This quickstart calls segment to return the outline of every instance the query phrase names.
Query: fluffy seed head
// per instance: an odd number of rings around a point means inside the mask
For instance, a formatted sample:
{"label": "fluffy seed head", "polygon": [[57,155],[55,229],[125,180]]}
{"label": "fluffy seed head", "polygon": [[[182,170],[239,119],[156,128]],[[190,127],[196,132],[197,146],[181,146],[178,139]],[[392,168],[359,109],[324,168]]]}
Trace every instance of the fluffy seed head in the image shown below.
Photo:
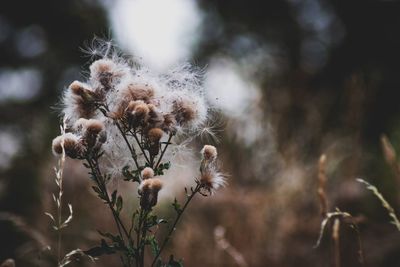
{"label": "fluffy seed head", "polygon": [[213,195],[218,188],[225,186],[226,182],[226,179],[224,175],[215,168],[207,168],[206,170],[202,171],[200,177],[199,181],[200,183],[203,187],[205,189]]}
{"label": "fluffy seed head", "polygon": [[91,134],[96,135],[105,130],[105,128],[104,124],[100,120],[94,119],[90,119],[86,121],[85,128],[86,131]]}
{"label": "fluffy seed head", "polygon": [[149,112],[149,121],[150,126],[155,127],[160,127],[160,126],[162,123],[164,118],[163,117],[160,113],[159,111],[158,113],[157,107],[153,104],[148,104]]}
{"label": "fluffy seed head", "polygon": [[147,117],[147,114],[148,116],[150,110],[149,109],[147,105],[148,104],[141,103],[143,104],[140,104],[136,105],[136,106],[134,110],[135,114],[140,117]]}
{"label": "fluffy seed head", "polygon": [[122,85],[124,86],[119,92],[120,98],[126,100],[131,100],[135,101],[136,100],[141,100],[147,103],[154,97],[154,89],[149,86],[131,83],[127,85]]}
{"label": "fluffy seed head", "polygon": [[202,156],[204,160],[211,161],[215,160],[217,157],[217,151],[216,147],[215,147],[211,145],[205,145],[201,151]]}
{"label": "fluffy seed head", "polygon": [[79,81],[75,81],[71,83],[69,87],[73,94],[83,96],[85,92],[85,90],[90,90],[88,86],[83,83]]}
{"label": "fluffy seed head", "polygon": [[164,120],[161,126],[162,130],[168,133],[171,132],[171,133],[175,133],[176,131],[176,120],[174,115],[172,114],[165,114],[164,116]]}
{"label": "fluffy seed head", "polygon": [[143,180],[139,186],[138,190],[140,195],[141,195],[140,204],[142,208],[148,210],[150,209],[157,204],[158,195],[159,189],[160,191],[162,187],[162,183],[160,179],[154,178],[148,178],[150,179]]}
{"label": "fluffy seed head", "polygon": [[150,178],[143,180],[140,184],[138,190],[139,188],[139,193],[142,194],[146,192],[156,192],[156,193],[162,189],[162,182],[160,179],[156,178]]}
{"label": "fluffy seed head", "polygon": [[149,130],[147,134],[148,138],[149,138],[150,142],[155,143],[156,143],[160,140],[163,135],[163,133],[162,129],[158,128],[153,128]]}
{"label": "fluffy seed head", "polygon": [[147,167],[143,169],[141,173],[142,177],[144,180],[154,177],[154,172],[152,168],[148,167]]}
{"label": "fluffy seed head", "polygon": [[79,141],[79,138],[75,135],[71,133],[66,133],[65,135],[59,136],[54,139],[53,138],[52,147],[53,153],[56,155],[62,154],[62,143],[64,140],[64,146],[65,154],[71,158],[76,158],[81,154],[83,149],[82,146]]}
{"label": "fluffy seed head", "polygon": [[78,81],[74,81],[74,82],[70,84],[69,89],[71,90],[72,94],[77,96],[81,97],[83,101],[87,103],[95,101],[98,97],[91,87],[88,85],[84,83]]}
{"label": "fluffy seed head", "polygon": [[90,67],[90,71],[92,76],[93,77],[97,75],[101,75],[105,73],[109,73],[113,72],[116,68],[117,67],[115,63],[111,60],[106,58],[104,59],[97,60],[92,63]]}
{"label": "fluffy seed head", "polygon": [[112,60],[107,58],[103,58],[93,62],[90,68],[90,79],[91,83],[95,89],[95,91],[103,94],[109,91],[127,74],[126,67]]}
{"label": "fluffy seed head", "polygon": [[82,118],[80,118],[74,123],[73,128],[73,129],[79,132],[82,132],[83,130],[86,126],[88,119]]}
{"label": "fluffy seed head", "polygon": [[137,101],[132,100],[134,101],[129,101],[129,102],[126,108],[126,112],[131,113],[135,111],[135,109],[138,105],[145,104],[144,101],[140,100],[135,100]]}
{"label": "fluffy seed head", "polygon": [[173,113],[175,116],[178,123],[182,124],[186,124],[193,120],[194,119],[196,115],[196,111],[189,101],[186,101],[178,100],[173,103]]}
{"label": "fluffy seed head", "polygon": [[162,188],[162,181],[160,179],[156,178],[152,178],[151,181],[152,179],[151,188],[150,186],[151,190],[154,190],[152,191],[157,192],[161,190]]}
{"label": "fluffy seed head", "polygon": [[100,99],[95,92],[93,92],[91,88],[87,85],[78,81],[74,81],[69,87],[69,89],[64,93],[63,102],[65,107],[63,111],[67,119],[71,119],[76,120],[79,118],[89,118],[93,116],[95,112],[95,108],[94,103],[95,101]]}

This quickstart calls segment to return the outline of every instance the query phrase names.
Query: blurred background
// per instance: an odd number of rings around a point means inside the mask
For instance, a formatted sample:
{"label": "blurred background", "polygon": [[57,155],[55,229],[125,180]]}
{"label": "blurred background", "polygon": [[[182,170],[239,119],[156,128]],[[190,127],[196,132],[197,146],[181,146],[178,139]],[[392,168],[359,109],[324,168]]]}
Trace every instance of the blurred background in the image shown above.
{"label": "blurred background", "polygon": [[[165,255],[172,252],[188,266],[334,266],[334,251],[330,223],[318,249],[313,247],[318,238],[321,220],[317,192],[318,159],[322,153],[326,153],[327,193],[330,210],[339,209],[350,213],[357,219],[365,260],[364,265],[358,261],[358,236],[343,222],[340,229],[340,249],[342,266],[400,266],[400,236],[380,202],[355,179],[360,177],[376,185],[400,215],[400,173],[385,161],[380,140],[381,134],[386,134],[396,150],[400,151],[400,66],[400,3],[396,1],[361,0],[343,1],[313,0],[230,1],[158,0],[44,0],[28,1],[3,1],[0,8],[0,262],[14,258],[17,266],[55,266],[54,249],[44,249],[55,245],[55,235],[44,212],[54,210],[50,194],[56,190],[53,169],[57,162],[51,151],[51,141],[59,132],[59,117],[55,108],[63,89],[76,79],[82,79],[91,61],[83,52],[95,36],[113,40],[120,49],[160,73],[181,62],[190,62],[204,69],[204,85],[208,101],[217,109],[216,128],[220,141],[216,145],[220,152],[223,169],[229,174],[229,185],[211,198],[197,198],[179,225]],[[107,229],[112,223],[109,213],[91,191],[89,181],[79,163],[69,160],[65,172],[65,200],[74,206],[74,220],[63,233],[63,252],[78,248],[87,249],[98,244],[99,237],[95,229]],[[83,260],[70,266],[117,266],[118,259],[107,255],[95,265]],[[159,210],[169,219],[173,216],[167,195]],[[183,199],[183,186],[178,191],[178,199]]]}

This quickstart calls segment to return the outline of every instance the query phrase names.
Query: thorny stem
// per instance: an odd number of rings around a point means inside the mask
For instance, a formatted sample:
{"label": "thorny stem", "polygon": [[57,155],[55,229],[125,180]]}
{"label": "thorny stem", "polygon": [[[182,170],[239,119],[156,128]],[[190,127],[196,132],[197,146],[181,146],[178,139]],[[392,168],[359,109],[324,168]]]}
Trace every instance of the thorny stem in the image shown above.
{"label": "thorny stem", "polygon": [[190,195],[187,196],[187,199],[184,205],[180,211],[179,211],[177,216],[173,224],[168,233],[161,246],[151,265],[153,267],[156,262],[160,256],[162,252],[169,240],[171,236],[175,229],[175,228],[181,217],[188,205],[196,194],[199,193],[202,187],[203,186],[199,183],[198,183],[195,188]]}
{"label": "thorny stem", "polygon": [[157,169],[164,155],[166,150],[167,150],[168,145],[169,145],[171,140],[173,136],[173,135],[174,134],[170,133],[168,140],[163,150],[162,151],[160,156],[155,166],[154,165],[154,169]]}

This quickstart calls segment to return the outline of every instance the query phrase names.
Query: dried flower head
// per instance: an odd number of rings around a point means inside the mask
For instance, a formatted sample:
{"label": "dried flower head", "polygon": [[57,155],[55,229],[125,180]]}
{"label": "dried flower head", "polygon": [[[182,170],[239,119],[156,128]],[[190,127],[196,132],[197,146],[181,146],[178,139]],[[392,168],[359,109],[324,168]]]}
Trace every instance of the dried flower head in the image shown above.
{"label": "dried flower head", "polygon": [[205,145],[201,151],[202,157],[204,160],[211,161],[215,160],[217,157],[217,151],[216,147],[215,147],[211,145]]}
{"label": "dried flower head", "polygon": [[151,102],[150,101],[154,96],[154,89],[151,87],[147,85],[138,84],[131,81],[127,81],[130,83],[126,84],[121,84],[123,85],[119,86],[123,88],[119,89],[118,95],[121,99],[134,101],[137,100],[141,100],[147,103]]}
{"label": "dried flower head", "polygon": [[[123,56],[114,48],[110,42],[99,42],[96,54],[100,59],[93,62],[90,67],[90,77],[85,81],[72,83],[70,87],[65,91],[63,101],[63,111],[66,122],[66,128],[78,136],[85,152],[94,155],[101,152],[104,158],[99,161],[104,171],[121,178],[121,170],[126,166],[138,165],[142,167],[152,159],[157,163],[160,156],[167,157],[178,151],[192,140],[207,118],[208,106],[206,102],[203,89],[199,80],[199,72],[195,69],[188,65],[182,65],[164,74],[155,73],[145,67],[134,63],[130,58]],[[167,146],[159,141],[164,137],[164,132],[171,136],[167,152],[160,153]],[[125,146],[126,142],[132,145],[132,149],[143,152],[137,154],[137,159],[132,159],[132,154]],[[87,126],[89,120],[94,120]]]}
{"label": "dried flower head", "polygon": [[140,125],[144,126],[143,125],[147,123],[149,116],[150,110],[148,106],[144,101],[140,100],[135,100],[137,101],[130,101],[126,109],[126,116],[131,126],[134,128],[138,127]]}
{"label": "dried flower head", "polygon": [[154,170],[152,168],[148,167],[144,168],[141,172],[141,175],[144,180],[147,179],[154,177]]}
{"label": "dried flower head", "polygon": [[138,190],[140,195],[141,195],[140,204],[143,209],[148,210],[150,209],[157,204],[158,196],[158,192],[161,190],[162,186],[162,182],[160,179],[154,178],[148,178],[150,179],[143,180],[139,186]]}
{"label": "dried flower head", "polygon": [[153,128],[148,131],[147,135],[151,143],[158,143],[161,138],[162,138],[163,134],[163,133],[162,129],[158,128]]}
{"label": "dried flower head", "polygon": [[199,180],[200,183],[203,187],[205,189],[212,194],[221,187],[225,186],[226,184],[226,178],[224,174],[218,171],[215,167],[210,167],[212,168],[208,168],[201,172],[201,174]]}
{"label": "dried flower head", "polygon": [[192,92],[179,92],[179,93],[172,103],[172,113],[175,117],[175,118],[179,125],[190,128],[196,128],[200,126],[204,122],[207,117],[207,108],[205,103],[204,98],[200,97]]}
{"label": "dried flower head", "polygon": [[74,81],[69,87],[67,91],[64,94],[63,98],[64,108],[63,112],[67,120],[76,120],[80,118],[90,118],[94,116],[95,112],[95,103],[100,97],[86,84],[82,83],[78,81]]}
{"label": "dried flower head", "polygon": [[76,158],[82,154],[83,148],[78,137],[75,135],[71,133],[66,133],[66,134],[56,137],[52,142],[52,148],[54,155],[58,155],[62,154],[62,143],[64,146],[65,153],[68,157],[72,158]]}
{"label": "dried flower head", "polygon": [[113,83],[118,79],[123,76],[123,72],[121,68],[117,63],[110,59],[105,58],[93,62],[90,68],[90,79],[92,84],[95,85],[96,90],[102,91],[100,90],[108,91],[113,88]]}
{"label": "dried flower head", "polygon": [[100,132],[105,131],[105,125],[100,120],[94,119],[90,119],[86,121],[84,129],[87,132],[94,135],[98,135]]}
{"label": "dried flower head", "polygon": [[218,189],[226,184],[226,176],[218,170],[216,162],[217,154],[217,150],[214,146],[210,145],[205,145],[201,151],[202,157],[200,168],[200,177],[198,181],[205,190],[212,194]]}
{"label": "dried flower head", "polygon": [[164,120],[161,126],[161,128],[164,132],[169,133],[175,134],[176,132],[176,123],[177,123],[174,115],[172,114],[166,114],[163,116]]}

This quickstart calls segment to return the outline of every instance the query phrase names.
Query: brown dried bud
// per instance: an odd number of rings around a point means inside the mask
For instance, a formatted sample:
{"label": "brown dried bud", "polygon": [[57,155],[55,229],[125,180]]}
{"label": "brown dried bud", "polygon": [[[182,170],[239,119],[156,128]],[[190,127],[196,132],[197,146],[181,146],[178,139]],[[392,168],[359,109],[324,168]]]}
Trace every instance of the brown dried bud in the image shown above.
{"label": "brown dried bud", "polygon": [[215,160],[217,156],[217,150],[214,146],[210,145],[204,145],[203,149],[201,151],[202,156],[204,160],[211,161]]}
{"label": "brown dried bud", "polygon": [[96,135],[100,133],[100,132],[105,130],[105,127],[103,123],[99,120],[93,119],[88,119],[85,126],[86,131],[90,133],[90,134],[94,134]]}
{"label": "brown dried bud", "polygon": [[176,134],[176,120],[174,115],[172,114],[165,114],[164,116],[164,120],[161,126],[162,130],[168,133]]}
{"label": "brown dried bud", "polygon": [[83,152],[83,148],[77,136],[71,133],[67,133],[62,136],[59,136],[54,139],[53,138],[52,147],[53,153],[57,155],[62,154],[62,143],[64,140],[64,147],[65,153],[68,157],[72,158],[76,158],[80,156]]}
{"label": "brown dried bud", "polygon": [[69,87],[71,91],[73,94],[81,97],[83,101],[90,102],[94,101],[96,99],[96,95],[88,85],[78,81],[74,81]]}
{"label": "brown dried bud", "polygon": [[116,63],[109,59],[99,59],[101,60],[94,61],[90,67],[91,76],[91,80],[95,80],[99,82],[103,87],[104,90],[107,91],[111,89],[113,80],[121,75],[117,70],[117,66]]}
{"label": "brown dried bud", "polygon": [[147,167],[143,169],[141,173],[141,175],[144,180],[147,179],[154,177],[154,170],[151,168],[149,167]]}
{"label": "brown dried bud", "polygon": [[121,90],[121,94],[124,94],[123,98],[133,100],[133,101],[140,100],[144,101],[145,103],[149,103],[150,101],[154,96],[154,89],[146,85],[134,84],[129,84],[127,87]]}
{"label": "brown dried bud", "polygon": [[153,128],[148,131],[147,136],[150,142],[153,143],[158,143],[159,141],[162,137],[164,132],[159,128]]}
{"label": "brown dried bud", "polygon": [[176,100],[173,104],[173,112],[171,112],[175,115],[176,121],[180,124],[186,124],[193,120],[196,116],[196,112],[193,106],[194,104],[189,101]]}
{"label": "brown dried bud", "polygon": [[162,187],[162,183],[160,179],[154,178],[148,178],[150,179],[143,180],[140,185],[139,188],[139,194],[141,195],[140,202],[141,207],[146,210],[150,210],[151,208],[157,204],[159,189],[160,191]]}

